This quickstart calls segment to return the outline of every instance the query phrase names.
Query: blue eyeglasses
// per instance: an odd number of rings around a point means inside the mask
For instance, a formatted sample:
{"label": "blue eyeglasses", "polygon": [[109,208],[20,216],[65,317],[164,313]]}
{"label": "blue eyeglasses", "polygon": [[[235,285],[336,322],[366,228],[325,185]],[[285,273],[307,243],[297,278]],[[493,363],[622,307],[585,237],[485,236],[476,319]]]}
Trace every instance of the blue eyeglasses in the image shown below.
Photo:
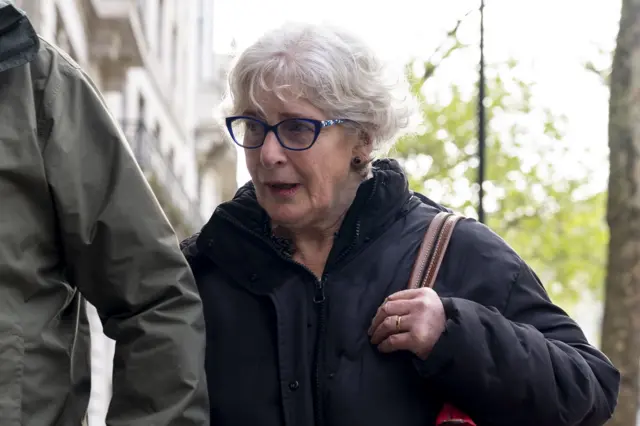
{"label": "blue eyeglasses", "polygon": [[263,121],[249,116],[234,116],[226,118],[226,126],[234,142],[241,147],[248,149],[257,149],[263,145],[269,131],[273,131],[280,145],[286,149],[297,151],[302,151],[311,148],[316,141],[322,129],[331,126],[345,123],[351,121],[345,119],[325,120],[325,121],[303,118],[296,118],[286,119],[274,125],[270,125]]}

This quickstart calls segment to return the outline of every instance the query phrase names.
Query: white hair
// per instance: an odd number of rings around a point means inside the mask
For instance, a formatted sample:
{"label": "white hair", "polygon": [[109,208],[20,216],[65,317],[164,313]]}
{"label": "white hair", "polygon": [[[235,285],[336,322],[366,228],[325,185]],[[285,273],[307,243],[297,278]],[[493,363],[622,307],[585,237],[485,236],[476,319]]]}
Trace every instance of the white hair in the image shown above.
{"label": "white hair", "polygon": [[343,30],[326,25],[302,24],[287,24],[262,36],[238,56],[228,75],[230,115],[240,115],[249,108],[261,108],[256,98],[261,91],[274,92],[281,100],[291,96],[304,99],[323,112],[330,119],[347,119],[356,123],[370,137],[375,153],[386,151],[392,144],[394,137],[408,124],[409,112],[402,101],[394,96],[395,83],[387,82],[384,65],[363,41]]}

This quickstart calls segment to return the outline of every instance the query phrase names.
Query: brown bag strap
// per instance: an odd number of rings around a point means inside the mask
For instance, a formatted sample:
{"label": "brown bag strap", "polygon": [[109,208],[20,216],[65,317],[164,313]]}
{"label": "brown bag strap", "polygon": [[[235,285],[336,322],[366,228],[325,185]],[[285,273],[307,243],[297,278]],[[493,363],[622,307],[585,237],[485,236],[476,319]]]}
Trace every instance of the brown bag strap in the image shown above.
{"label": "brown bag strap", "polygon": [[427,287],[432,288],[434,284],[452,234],[455,226],[462,217],[452,213],[442,212],[437,214],[430,224],[426,232],[411,273],[408,288],[413,289],[423,287]]}

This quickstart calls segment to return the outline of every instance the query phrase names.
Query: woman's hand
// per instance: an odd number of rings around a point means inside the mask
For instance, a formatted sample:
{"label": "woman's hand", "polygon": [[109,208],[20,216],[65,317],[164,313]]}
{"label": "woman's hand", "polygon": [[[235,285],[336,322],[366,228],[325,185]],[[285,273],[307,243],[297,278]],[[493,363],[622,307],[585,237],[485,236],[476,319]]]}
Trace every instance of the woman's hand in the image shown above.
{"label": "woman's hand", "polygon": [[412,352],[421,359],[425,360],[440,337],[445,328],[446,318],[443,305],[438,295],[431,288],[422,288],[401,291],[390,295],[380,307],[377,312],[368,331],[372,343],[378,346],[380,352],[391,352],[399,350],[407,350]]}

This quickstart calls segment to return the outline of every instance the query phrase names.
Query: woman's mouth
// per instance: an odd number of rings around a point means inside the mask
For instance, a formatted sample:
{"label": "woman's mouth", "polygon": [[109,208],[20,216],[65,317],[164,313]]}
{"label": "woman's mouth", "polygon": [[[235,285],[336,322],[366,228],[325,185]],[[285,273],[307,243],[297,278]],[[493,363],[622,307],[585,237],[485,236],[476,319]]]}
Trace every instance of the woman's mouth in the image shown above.
{"label": "woman's mouth", "polygon": [[300,186],[300,184],[294,183],[281,183],[267,183],[266,185],[272,194],[281,197],[291,197],[296,193]]}

